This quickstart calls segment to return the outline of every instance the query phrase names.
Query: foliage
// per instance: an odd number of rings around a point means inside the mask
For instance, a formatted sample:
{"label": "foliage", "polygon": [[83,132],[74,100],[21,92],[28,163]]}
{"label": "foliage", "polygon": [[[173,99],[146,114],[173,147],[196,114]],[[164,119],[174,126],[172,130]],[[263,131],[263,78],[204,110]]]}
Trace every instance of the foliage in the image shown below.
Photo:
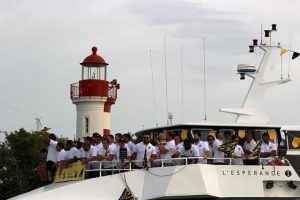
{"label": "foliage", "polygon": [[45,143],[44,136],[48,129],[46,128],[41,131],[37,132],[28,132],[24,129],[20,129],[9,134],[6,134],[6,140],[0,144],[0,199],[6,199],[14,196],[34,189],[41,186],[36,170],[40,160],[40,155],[39,153],[42,148],[46,148],[47,144]]}

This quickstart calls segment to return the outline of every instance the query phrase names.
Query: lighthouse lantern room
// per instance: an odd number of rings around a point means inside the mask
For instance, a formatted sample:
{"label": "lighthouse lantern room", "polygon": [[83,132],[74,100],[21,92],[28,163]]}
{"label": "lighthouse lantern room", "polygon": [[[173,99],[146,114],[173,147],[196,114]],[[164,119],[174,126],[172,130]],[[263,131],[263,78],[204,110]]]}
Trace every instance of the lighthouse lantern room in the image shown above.
{"label": "lighthouse lantern room", "polygon": [[72,102],[76,105],[77,114],[76,129],[76,138],[80,138],[93,135],[91,133],[97,132],[107,136],[110,132],[110,124],[111,118],[110,113],[111,107],[115,102],[117,98],[117,91],[120,87],[120,86],[116,79],[111,81],[107,81],[107,67],[108,65],[102,57],[97,54],[97,48],[93,46],[92,50],[92,54],[85,58],[81,64],[82,68],[82,72],[81,79],[78,83],[71,84],[70,90],[70,94]]}

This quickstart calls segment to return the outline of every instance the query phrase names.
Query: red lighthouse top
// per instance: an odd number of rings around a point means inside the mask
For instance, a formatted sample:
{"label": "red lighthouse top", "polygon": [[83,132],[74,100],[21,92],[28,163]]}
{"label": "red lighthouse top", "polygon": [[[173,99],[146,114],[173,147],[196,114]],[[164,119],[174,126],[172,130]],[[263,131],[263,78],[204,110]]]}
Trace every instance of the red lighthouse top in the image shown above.
{"label": "red lighthouse top", "polygon": [[92,47],[92,54],[86,57],[82,63],[79,63],[83,66],[93,65],[93,67],[101,67],[106,66],[108,65],[103,58],[96,53],[97,51],[97,47]]}

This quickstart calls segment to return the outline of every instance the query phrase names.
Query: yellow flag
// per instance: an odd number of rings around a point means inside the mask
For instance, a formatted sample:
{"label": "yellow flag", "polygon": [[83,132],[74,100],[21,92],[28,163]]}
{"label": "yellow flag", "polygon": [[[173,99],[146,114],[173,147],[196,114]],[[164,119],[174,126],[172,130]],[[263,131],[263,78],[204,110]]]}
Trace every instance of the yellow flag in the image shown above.
{"label": "yellow flag", "polygon": [[299,148],[300,146],[300,138],[296,137],[294,137],[292,143],[293,148]]}
{"label": "yellow flag", "polygon": [[210,135],[214,137],[216,137],[216,131],[212,130],[210,130],[209,132],[209,136]]}
{"label": "yellow flag", "polygon": [[276,132],[275,129],[269,129],[268,132],[269,135],[271,140],[274,140],[276,136]]}
{"label": "yellow flag", "polygon": [[282,48],[281,47],[281,51],[280,56],[281,56],[288,51],[288,49]]}
{"label": "yellow flag", "polygon": [[187,130],[183,129],[181,135],[181,139],[184,140],[187,138]]}
{"label": "yellow flag", "polygon": [[245,130],[238,130],[238,135],[240,138],[244,138],[245,136]]}

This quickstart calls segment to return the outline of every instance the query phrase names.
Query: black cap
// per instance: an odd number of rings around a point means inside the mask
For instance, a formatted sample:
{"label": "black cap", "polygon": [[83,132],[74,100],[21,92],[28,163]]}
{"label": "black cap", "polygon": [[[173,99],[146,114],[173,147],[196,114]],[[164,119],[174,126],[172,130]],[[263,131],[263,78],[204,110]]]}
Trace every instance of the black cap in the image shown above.
{"label": "black cap", "polygon": [[93,132],[93,137],[101,139],[102,137],[99,133],[95,132],[94,134]]}
{"label": "black cap", "polygon": [[56,141],[56,135],[52,133],[50,133],[48,137],[53,140]]}

